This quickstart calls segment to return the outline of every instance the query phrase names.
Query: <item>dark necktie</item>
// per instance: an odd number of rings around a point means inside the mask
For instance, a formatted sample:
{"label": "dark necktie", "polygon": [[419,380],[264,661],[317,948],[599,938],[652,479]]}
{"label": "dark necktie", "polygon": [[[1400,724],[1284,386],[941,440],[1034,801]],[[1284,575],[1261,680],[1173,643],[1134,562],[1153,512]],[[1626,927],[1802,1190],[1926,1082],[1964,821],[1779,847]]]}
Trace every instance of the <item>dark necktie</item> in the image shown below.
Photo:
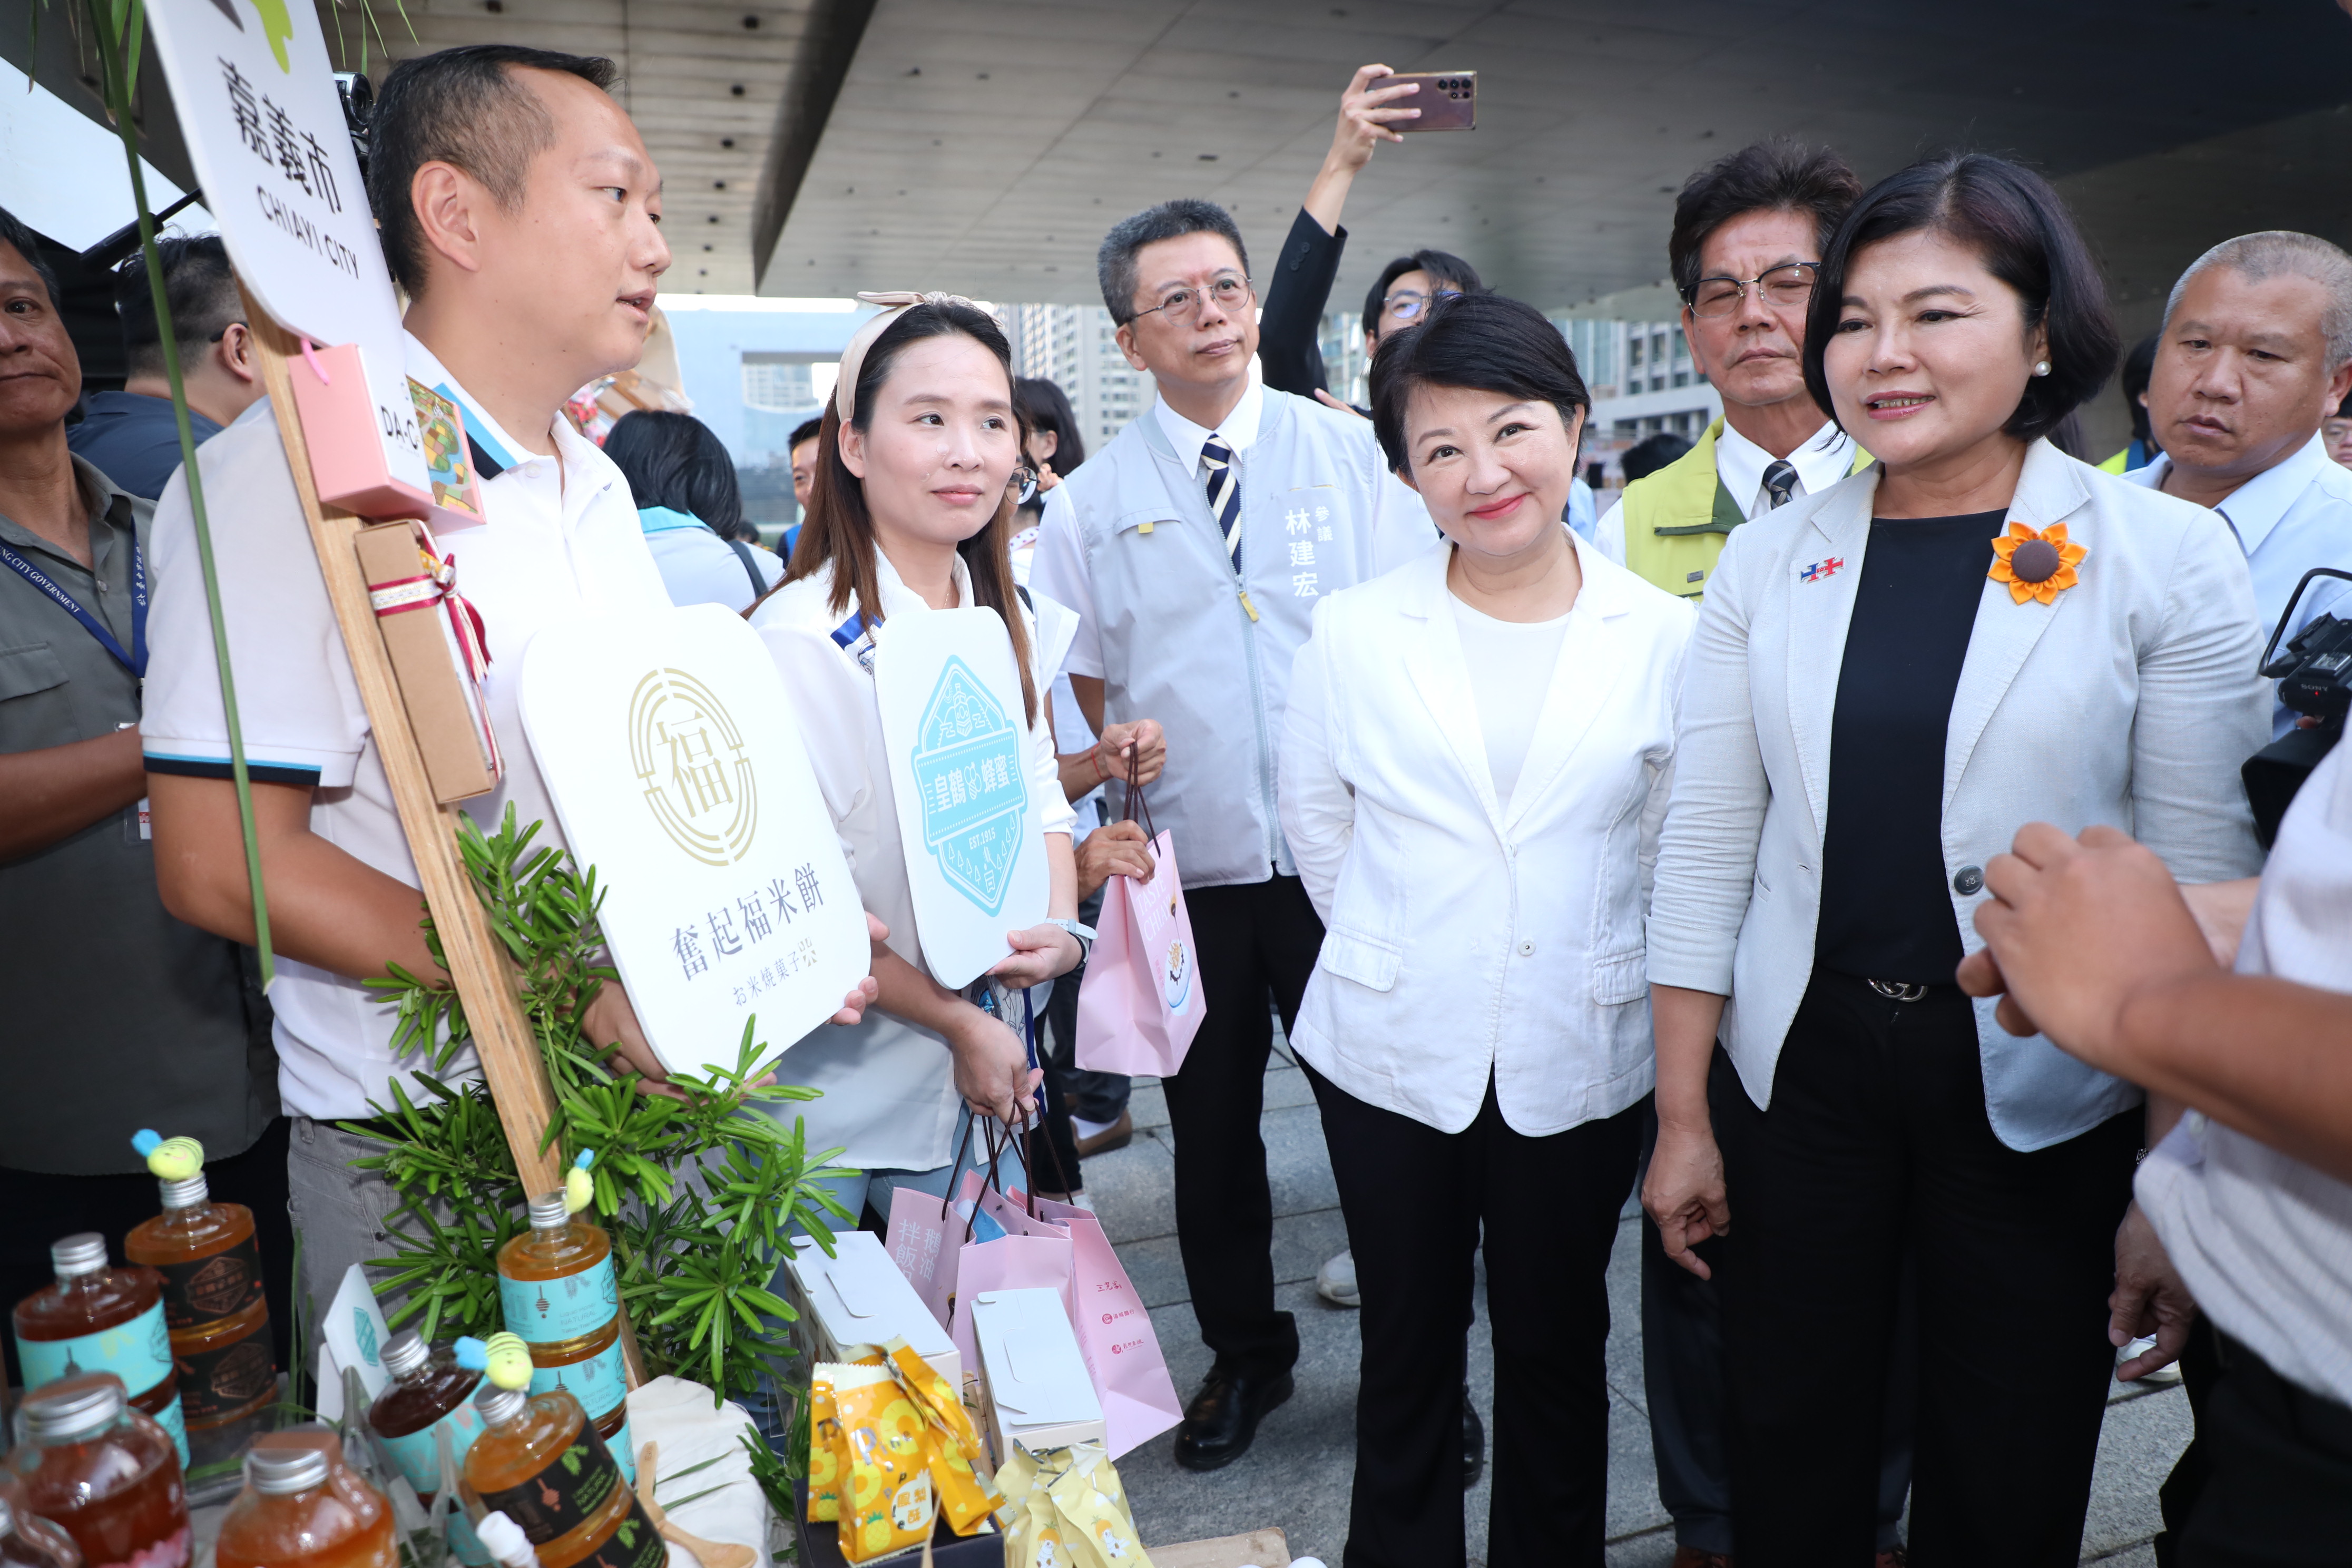
{"label": "dark necktie", "polygon": [[1792,498],[1792,491],[1799,477],[1792,464],[1785,459],[1775,459],[1765,469],[1762,478],[1769,498],[1769,509],[1777,509],[1788,503]]}
{"label": "dark necktie", "polygon": [[1240,497],[1237,484],[1231,470],[1233,453],[1221,436],[1213,432],[1202,447],[1202,453],[1206,495],[1211,511],[1223,533],[1226,548],[1237,572],[1240,566],[1241,539]]}

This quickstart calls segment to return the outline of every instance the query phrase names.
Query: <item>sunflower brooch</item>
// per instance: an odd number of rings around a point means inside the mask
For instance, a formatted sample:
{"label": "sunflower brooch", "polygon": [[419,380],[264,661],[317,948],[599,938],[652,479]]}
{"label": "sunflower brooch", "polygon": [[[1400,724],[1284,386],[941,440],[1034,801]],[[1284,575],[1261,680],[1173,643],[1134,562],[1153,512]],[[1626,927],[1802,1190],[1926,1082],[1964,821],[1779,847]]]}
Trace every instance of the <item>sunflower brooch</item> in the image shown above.
{"label": "sunflower brooch", "polygon": [[2015,604],[2035,599],[2044,605],[2053,604],[2059,594],[2078,584],[2076,566],[2087,557],[2087,548],[2068,542],[2066,526],[2061,521],[2040,532],[2023,523],[2011,521],[2006,534],[1993,541],[1994,560],[1988,576],[2007,585]]}

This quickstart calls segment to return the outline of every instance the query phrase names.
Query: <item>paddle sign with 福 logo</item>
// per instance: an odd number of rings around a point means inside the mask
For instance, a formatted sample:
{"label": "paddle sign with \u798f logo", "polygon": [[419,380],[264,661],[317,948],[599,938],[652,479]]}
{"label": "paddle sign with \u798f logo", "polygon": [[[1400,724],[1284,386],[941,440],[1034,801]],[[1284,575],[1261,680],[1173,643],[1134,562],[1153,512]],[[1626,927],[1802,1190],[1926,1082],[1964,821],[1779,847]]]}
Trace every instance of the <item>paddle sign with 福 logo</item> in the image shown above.
{"label": "paddle sign with \u798f logo", "polygon": [[702,1075],[716,1064],[733,1068],[746,1026],[754,1020],[769,1060],[830,1018],[872,962],[863,907],[793,720],[787,694],[762,642],[739,616],[716,605],[583,619],[541,632],[525,652],[520,693],[522,720],[576,863],[595,870],[603,931],[646,1037],[668,1071]]}
{"label": "paddle sign with \u798f logo", "polygon": [[1047,917],[1051,880],[1044,856],[1042,805],[1030,774],[1031,742],[1021,679],[1003,622],[992,609],[972,607],[899,617],[876,627],[875,684],[923,958],[939,983],[960,989],[1011,953],[1006,933],[1036,925]]}

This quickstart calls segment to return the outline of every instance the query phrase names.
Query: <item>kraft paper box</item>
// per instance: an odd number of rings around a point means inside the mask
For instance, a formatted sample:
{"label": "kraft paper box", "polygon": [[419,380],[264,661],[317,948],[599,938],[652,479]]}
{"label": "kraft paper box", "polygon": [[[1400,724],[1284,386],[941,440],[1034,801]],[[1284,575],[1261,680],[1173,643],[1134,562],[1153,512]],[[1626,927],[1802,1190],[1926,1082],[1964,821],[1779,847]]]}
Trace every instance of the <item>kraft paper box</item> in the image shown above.
{"label": "kraft paper box", "polygon": [[863,1230],[838,1232],[835,1237],[835,1257],[828,1258],[811,1237],[794,1237],[793,1255],[786,1259],[787,1295],[801,1316],[801,1330],[810,1362],[854,1363],[900,1337],[955,1390],[964,1387],[962,1362],[950,1335],[927,1308],[876,1237]]}
{"label": "kraft paper box", "polygon": [[1014,1442],[1034,1453],[1082,1442],[1105,1443],[1107,1431],[1102,1411],[1058,1290],[1040,1288],[981,1292],[972,1302],[973,1331],[982,1373],[985,1420],[1000,1465],[1010,1456]]}
{"label": "kraft paper box", "polygon": [[446,805],[488,794],[497,786],[502,769],[480,693],[470,674],[451,612],[467,613],[419,580],[428,578],[438,563],[427,551],[430,537],[418,523],[404,521],[362,528],[354,537],[359,562],[377,612],[376,618],[436,801]]}

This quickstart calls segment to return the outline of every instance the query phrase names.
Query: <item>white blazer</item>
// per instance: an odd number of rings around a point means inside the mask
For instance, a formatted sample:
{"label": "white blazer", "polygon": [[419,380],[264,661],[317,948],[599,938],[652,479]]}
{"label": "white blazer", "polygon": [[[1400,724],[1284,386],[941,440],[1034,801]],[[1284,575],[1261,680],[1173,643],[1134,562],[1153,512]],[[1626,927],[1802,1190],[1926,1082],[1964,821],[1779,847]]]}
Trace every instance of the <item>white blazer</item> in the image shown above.
{"label": "white blazer", "polygon": [[[2006,584],[1986,580],[1948,721],[1941,805],[1946,881],[1965,948],[1980,947],[1971,915],[1983,898],[1981,868],[2030,820],[2051,821],[2072,834],[2097,822],[2134,834],[2187,883],[2248,877],[2263,864],[2238,769],[2269,737],[2270,691],[2255,672],[2262,642],[2248,572],[2230,530],[2214,512],[2138,487],[2070,458],[2044,440],[2030,448],[2008,515],[2038,530],[2061,521],[2088,553],[2054,603],[2014,602]],[[1752,1102],[1769,1107],[1778,1055],[1813,970],[1833,715],[1849,622],[1883,467],[1747,523],[1731,534],[1708,587],[1685,677],[1674,796],[1662,836],[1649,936],[1650,980],[1729,996],[1721,1035]],[[1976,1009],[1990,1126],[2008,1147],[2030,1151],[2068,1140],[2141,1100],[2140,1089],[2067,1057],[2040,1036],[2020,1040],[2000,1029],[1989,1000]]]}
{"label": "white blazer", "polygon": [[[834,820],[863,904],[889,928],[888,947],[921,971],[924,965],[873,678],[833,635],[845,618],[830,610],[833,574],[829,568],[788,584],[761,602],[750,617],[779,668],[823,796]],[[962,1102],[953,1088],[951,1057],[941,1036],[870,1007],[858,1026],[820,1027],[790,1048],[778,1069],[782,1080],[823,1091],[818,1100],[783,1105],[777,1114],[804,1119],[810,1153],[843,1145],[842,1163],[858,1170],[933,1170],[952,1159]],[[1039,714],[1030,728],[1032,787],[1045,803],[1043,830],[1068,834],[1073,817],[1060,784],[1044,700],[1050,679],[1035,665],[1042,647],[1034,617],[1028,628]],[[892,619],[929,613],[929,607],[877,552],[881,616]],[[960,557],[953,567],[961,604],[973,603],[969,574]],[[846,619],[854,639],[856,617],[854,605]]]}
{"label": "white blazer", "polygon": [[1643,951],[1647,873],[1671,779],[1676,700],[1694,612],[1570,535],[1583,576],[1533,740],[1507,807],[1496,802],[1470,677],[1445,584],[1450,543],[1322,602],[1294,670],[1281,760],[1279,814],[1307,889],[1328,928],[1291,1038],[1302,1057],[1350,1095],[1449,1133],[1465,1130],[1479,1113],[1491,1073],[1503,1118],[1515,1131],[1539,1137],[1619,1112],[1650,1090],[1654,1074]]}

